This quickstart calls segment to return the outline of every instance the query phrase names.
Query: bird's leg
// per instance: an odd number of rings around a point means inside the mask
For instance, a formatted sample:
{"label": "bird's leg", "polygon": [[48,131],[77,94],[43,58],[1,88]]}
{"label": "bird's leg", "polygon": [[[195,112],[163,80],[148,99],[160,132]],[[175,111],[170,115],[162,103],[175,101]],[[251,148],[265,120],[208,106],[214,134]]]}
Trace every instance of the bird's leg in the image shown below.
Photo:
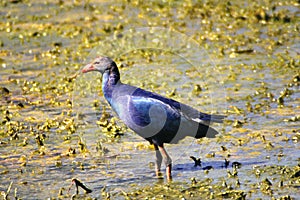
{"label": "bird's leg", "polygon": [[164,160],[166,167],[166,173],[168,181],[171,181],[172,179],[171,171],[172,169],[172,161],[170,157],[166,151],[163,145],[163,144],[157,147],[159,147],[159,150]]}
{"label": "bird's leg", "polygon": [[154,144],[155,151],[156,155],[155,166],[156,175],[157,177],[161,177],[162,176],[161,171],[162,156],[159,150],[157,145]]}

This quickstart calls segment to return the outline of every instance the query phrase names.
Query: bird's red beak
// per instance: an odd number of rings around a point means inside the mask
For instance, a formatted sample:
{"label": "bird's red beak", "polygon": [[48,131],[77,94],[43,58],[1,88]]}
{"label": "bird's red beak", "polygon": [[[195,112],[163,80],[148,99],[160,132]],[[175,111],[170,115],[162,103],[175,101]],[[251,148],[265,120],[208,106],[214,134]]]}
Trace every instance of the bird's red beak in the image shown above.
{"label": "bird's red beak", "polygon": [[94,69],[96,68],[92,65],[94,64],[87,64],[81,71],[82,73],[86,73],[92,71],[96,70]]}

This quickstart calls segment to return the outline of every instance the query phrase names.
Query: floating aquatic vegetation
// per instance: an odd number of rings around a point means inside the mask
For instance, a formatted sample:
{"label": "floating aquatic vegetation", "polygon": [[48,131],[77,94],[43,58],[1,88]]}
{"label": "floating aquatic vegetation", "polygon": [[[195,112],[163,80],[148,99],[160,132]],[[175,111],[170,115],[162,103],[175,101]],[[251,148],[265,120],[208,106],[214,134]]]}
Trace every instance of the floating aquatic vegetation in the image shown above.
{"label": "floating aquatic vegetation", "polygon": [[[294,156],[299,154],[299,61],[299,2],[295,0],[285,1],[250,1],[246,4],[240,1],[205,1],[163,2],[155,1],[121,1],[116,4],[99,1],[51,1],[45,2],[12,0],[0,2],[1,9],[0,46],[0,156],[1,192],[4,198],[70,198],[62,188],[66,179],[76,176],[93,188],[93,192],[77,198],[157,198],[182,198],[189,199],[210,198],[257,199],[261,198],[294,199],[299,187],[299,159]],[[88,59],[91,50],[100,46],[105,47],[116,60],[122,71],[129,73],[123,80],[134,85],[150,89],[196,106],[201,110],[227,113],[228,118],[220,129],[222,133],[220,137],[210,140],[199,140],[191,147],[202,159],[202,168],[194,168],[190,159],[177,159],[191,165],[192,170],[188,167],[178,171],[173,183],[157,183],[140,171],[132,171],[132,164],[148,166],[151,146],[139,140],[113,117],[113,113],[107,112],[102,99],[100,79],[93,81],[95,96],[88,96],[88,80],[79,81],[71,77]],[[175,30],[199,43],[208,56],[198,55],[190,44],[181,44],[175,49],[173,44],[164,41],[178,42],[179,37],[158,41],[168,34],[161,35],[152,42],[162,49],[144,49],[149,33],[136,35],[134,27],[160,27]],[[198,66],[186,67],[176,56],[183,54],[202,59]],[[134,46],[118,45],[114,41],[125,44],[135,38],[140,49],[133,49]],[[85,103],[77,100],[86,97],[90,105],[78,111],[76,106]],[[211,95],[225,93],[226,98],[217,97],[215,106],[211,106]],[[241,169],[234,165],[236,169],[227,169],[235,162],[241,163]],[[80,90],[77,97],[73,95],[78,83]],[[183,71],[175,71],[173,66],[185,67]],[[181,85],[182,76],[191,80]],[[138,160],[136,154],[146,157]],[[142,73],[148,67],[150,72]],[[242,162],[247,158],[251,163]],[[179,155],[174,150],[172,155]]]}

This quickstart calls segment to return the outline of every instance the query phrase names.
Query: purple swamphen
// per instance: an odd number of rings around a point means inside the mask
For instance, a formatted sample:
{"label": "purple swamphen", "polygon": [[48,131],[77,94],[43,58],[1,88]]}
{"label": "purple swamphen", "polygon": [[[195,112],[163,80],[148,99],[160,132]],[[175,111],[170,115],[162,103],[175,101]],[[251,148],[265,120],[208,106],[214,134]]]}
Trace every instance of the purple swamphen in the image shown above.
{"label": "purple swamphen", "polygon": [[160,171],[162,160],[165,162],[167,179],[171,180],[172,161],[164,147],[164,143],[175,143],[187,136],[190,136],[195,138],[210,137],[214,137],[218,132],[209,126],[211,122],[222,123],[225,116],[221,115],[212,115],[200,112],[193,108],[179,102],[162,96],[158,94],[141,89],[127,84],[123,84],[120,79],[120,74],[116,64],[110,57],[97,57],[94,61],[84,67],[80,72],[85,73],[92,71],[97,71],[102,73],[102,87],[103,93],[107,101],[118,116],[128,127],[155,146],[156,154],[156,175],[160,176],[161,172]]}

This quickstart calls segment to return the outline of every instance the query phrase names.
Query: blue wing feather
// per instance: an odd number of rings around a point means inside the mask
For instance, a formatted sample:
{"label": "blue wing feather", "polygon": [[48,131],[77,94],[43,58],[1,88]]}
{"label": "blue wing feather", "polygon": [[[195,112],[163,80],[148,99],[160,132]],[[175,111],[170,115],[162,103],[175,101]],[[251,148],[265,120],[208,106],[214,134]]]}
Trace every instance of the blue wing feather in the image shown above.
{"label": "blue wing feather", "polygon": [[187,105],[180,103],[177,101],[162,96],[155,93],[143,90],[144,89],[137,88],[133,94],[133,96],[137,96],[146,98],[153,99],[160,101],[165,104],[169,105],[170,107],[178,112],[183,116],[191,120],[198,122],[209,123],[211,122],[222,123],[225,116],[223,115],[213,115],[201,112]]}

